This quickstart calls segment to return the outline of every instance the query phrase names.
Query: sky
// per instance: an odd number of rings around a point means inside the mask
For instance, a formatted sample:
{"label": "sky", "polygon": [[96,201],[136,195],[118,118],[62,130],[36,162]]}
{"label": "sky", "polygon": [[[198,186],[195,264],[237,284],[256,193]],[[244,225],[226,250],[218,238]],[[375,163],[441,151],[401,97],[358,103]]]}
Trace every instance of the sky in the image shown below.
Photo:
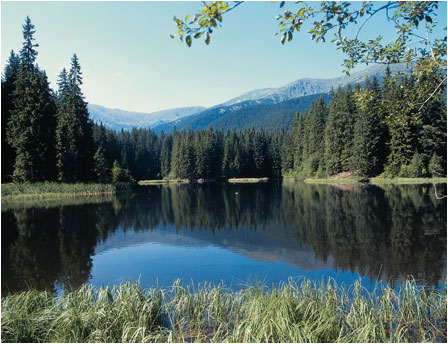
{"label": "sky", "polygon": [[[254,89],[282,86],[300,78],[332,78],[342,75],[343,54],[330,43],[316,44],[306,32],[296,34],[292,42],[281,46],[280,37],[273,34],[278,31],[276,16],[283,11],[276,2],[249,2],[226,14],[223,21],[223,27],[214,31],[210,45],[206,46],[203,40],[194,40],[191,48],[169,36],[177,31],[173,18],[196,13],[200,8],[199,2],[42,2],[35,1],[29,2],[1,1],[1,64],[3,70],[11,49],[18,52],[22,44],[22,25],[28,14],[36,28],[35,38],[39,45],[37,63],[47,73],[51,87],[55,90],[57,77],[63,67],[69,68],[72,55],[76,53],[80,62],[84,78],[83,91],[89,103],[131,111],[150,112],[185,106],[213,106]],[[393,37],[394,27],[382,15],[364,26],[361,38],[370,38],[380,32],[386,42]],[[438,19],[441,27],[446,28],[446,3],[440,3]],[[354,71],[367,68],[359,65]]]}

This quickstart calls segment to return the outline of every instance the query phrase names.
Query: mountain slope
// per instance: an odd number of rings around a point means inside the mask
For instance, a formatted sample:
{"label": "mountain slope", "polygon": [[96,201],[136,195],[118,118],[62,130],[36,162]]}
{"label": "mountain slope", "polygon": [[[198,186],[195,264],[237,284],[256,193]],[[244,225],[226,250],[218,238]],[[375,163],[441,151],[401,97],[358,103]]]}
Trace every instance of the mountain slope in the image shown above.
{"label": "mountain slope", "polygon": [[[172,109],[150,113],[140,113],[114,109],[108,109],[98,105],[89,105],[90,117],[97,123],[102,122],[108,127],[115,130],[128,129],[134,127],[153,128],[158,134],[162,131],[171,132],[175,125],[178,130],[187,129],[205,129],[210,125],[220,129],[258,127],[263,127],[267,129],[288,128],[296,112],[304,112],[308,109],[312,101],[322,94],[326,94],[333,88],[344,87],[350,84],[361,83],[368,77],[376,77],[381,84],[385,73],[386,65],[374,65],[362,71],[354,73],[350,76],[342,76],[331,79],[314,79],[306,78],[300,79],[278,88],[268,88],[252,90],[228,101],[210,108],[196,107],[189,107]],[[408,68],[403,65],[390,65],[391,74],[399,72],[408,72]],[[303,99],[296,102],[287,102],[295,99]]]}
{"label": "mountain slope", "polygon": [[130,130],[134,127],[145,128],[149,128],[159,124],[176,120],[200,112],[206,108],[202,107],[188,107],[176,108],[149,113],[144,113],[128,111],[117,109],[112,109],[90,103],[88,106],[90,117],[95,123],[103,123],[108,128],[118,131],[122,129]]}
{"label": "mountain slope", "polygon": [[315,95],[306,96],[277,103],[261,104],[255,101],[247,101],[238,105],[225,106],[208,109],[196,115],[193,115],[175,122],[165,123],[154,127],[153,130],[157,133],[166,132],[171,132],[175,125],[177,130],[192,129],[205,129],[211,125],[217,129],[230,129],[263,128],[268,130],[281,129],[288,129],[292,123],[294,117],[297,112],[303,113],[309,109],[313,101],[320,97],[324,97],[325,101],[328,102],[330,98],[328,94],[313,94]]}
{"label": "mountain slope", "polygon": [[[349,84],[362,83],[367,76],[371,77],[375,76],[381,84],[387,67],[384,65],[374,65],[366,69],[352,74],[349,76],[342,76],[330,79],[316,79],[306,78],[300,79],[285,85],[278,88],[270,88],[253,90],[217,106],[227,106],[253,100],[257,100],[262,103],[275,103],[286,100],[319,93],[328,93],[333,88],[344,87]],[[405,72],[408,70],[405,65],[398,64],[390,66],[391,73]]]}

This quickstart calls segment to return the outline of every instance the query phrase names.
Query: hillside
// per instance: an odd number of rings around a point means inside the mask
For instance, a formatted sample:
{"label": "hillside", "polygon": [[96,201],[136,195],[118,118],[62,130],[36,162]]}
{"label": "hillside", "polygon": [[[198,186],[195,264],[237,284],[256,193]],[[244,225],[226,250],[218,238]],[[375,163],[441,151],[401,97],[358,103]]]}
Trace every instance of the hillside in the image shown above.
{"label": "hillside", "polygon": [[[115,109],[109,109],[98,105],[90,104],[89,109],[91,117],[96,124],[102,122],[107,127],[118,131],[122,129],[129,130],[133,127],[144,128],[152,128],[156,133],[171,132],[175,126],[178,130],[187,129],[204,129],[211,125],[216,128],[221,129],[237,128],[242,129],[250,127],[270,129],[289,128],[295,113],[307,111],[313,100],[337,87],[344,87],[350,84],[361,83],[368,77],[376,77],[381,84],[386,69],[386,65],[374,65],[366,69],[348,76],[342,76],[330,79],[317,79],[303,78],[277,88],[268,88],[252,90],[238,97],[229,100],[223,103],[206,109],[201,106],[177,108],[150,113],[141,113]],[[403,65],[390,65],[392,74],[409,70]]]}
{"label": "hillside", "polygon": [[[327,93],[333,88],[344,87],[350,84],[362,83],[367,76],[372,77],[376,77],[381,84],[387,65],[374,65],[361,71],[354,73],[349,76],[344,75],[336,78],[328,79],[321,79],[303,78],[277,88],[269,88],[253,90],[219,105],[222,106],[227,106],[255,99],[263,103],[274,103],[286,100],[314,94]],[[408,70],[405,65],[399,64],[389,66],[392,74],[404,72]]]}
{"label": "hillside", "polygon": [[216,129],[230,129],[263,128],[268,130],[283,129],[289,129],[296,113],[298,112],[302,113],[308,110],[314,100],[323,96],[327,103],[330,98],[328,94],[317,94],[288,100],[279,103],[267,104],[260,104],[254,101],[248,101],[237,105],[240,106],[219,107],[208,109],[196,115],[190,116],[175,122],[171,122],[156,126],[152,129],[157,133],[164,132],[171,132],[176,125],[177,130],[190,129],[205,129],[210,125]]}
{"label": "hillside", "polygon": [[90,103],[88,106],[90,117],[95,123],[103,123],[108,128],[118,131],[122,129],[129,130],[134,127],[143,128],[149,128],[162,123],[174,121],[201,111],[206,108],[198,106],[192,107],[186,107],[176,108],[149,113],[145,113],[135,112],[118,109],[112,109]]}

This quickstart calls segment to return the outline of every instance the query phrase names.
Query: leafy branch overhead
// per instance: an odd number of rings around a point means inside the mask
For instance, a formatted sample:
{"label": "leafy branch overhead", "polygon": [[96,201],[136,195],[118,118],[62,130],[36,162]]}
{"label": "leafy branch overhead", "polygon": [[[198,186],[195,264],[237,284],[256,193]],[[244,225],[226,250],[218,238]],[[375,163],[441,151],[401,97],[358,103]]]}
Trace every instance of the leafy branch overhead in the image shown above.
{"label": "leafy branch overhead", "polygon": [[[430,38],[437,24],[437,15],[438,3],[433,1],[399,1],[381,2],[365,1],[361,3],[341,2],[328,1],[316,3],[310,3],[298,1],[294,3],[288,3],[288,7],[294,9],[287,9],[276,17],[279,27],[280,42],[284,44],[292,40],[295,34],[305,28],[305,23],[309,23],[306,28],[313,41],[324,43],[332,32],[332,41],[346,56],[343,65],[347,74],[359,63],[382,63],[386,64],[397,63],[411,63],[417,60],[428,57],[436,61],[441,68],[446,70],[446,52],[447,48],[446,29],[444,37]],[[209,45],[211,35],[215,29],[221,27],[224,14],[241,5],[242,1],[233,2],[217,1],[215,2],[201,2],[202,10],[194,15],[192,20],[188,14],[183,20],[174,17],[178,31],[172,38],[177,36],[190,47],[193,39],[204,38],[205,43]],[[393,24],[396,34],[394,40],[384,44],[382,35],[364,41],[359,38],[361,32],[365,25],[373,17],[380,13],[386,16],[387,21]],[[348,27],[358,28],[350,38],[346,34]],[[278,6],[284,8],[287,2],[283,1]],[[422,26],[426,34],[420,35]]]}

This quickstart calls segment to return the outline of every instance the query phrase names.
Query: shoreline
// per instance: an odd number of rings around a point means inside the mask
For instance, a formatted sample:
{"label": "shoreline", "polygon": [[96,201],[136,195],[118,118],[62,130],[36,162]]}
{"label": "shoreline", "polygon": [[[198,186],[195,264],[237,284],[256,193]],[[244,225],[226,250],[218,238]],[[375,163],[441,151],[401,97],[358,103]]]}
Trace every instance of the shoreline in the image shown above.
{"label": "shoreline", "polygon": [[2,298],[2,342],[232,342],[237,343],[252,342],[294,342],[446,342],[446,290],[422,289],[410,278],[397,290],[384,285],[372,292],[365,292],[358,281],[347,287],[337,285],[334,281],[316,283],[309,280],[296,281],[291,280],[271,289],[264,284],[248,286],[239,291],[233,291],[221,284],[217,285],[206,283],[197,287],[185,286],[178,280],[168,289],[153,288],[145,289],[138,283],[122,283],[111,288],[105,287],[96,288],[88,284],[59,296],[54,296],[47,292],[31,290],[8,295]]}
{"label": "shoreline", "polygon": [[120,192],[129,191],[131,186],[127,184],[121,184],[77,183],[71,184],[67,183],[47,182],[39,182],[37,183],[18,184],[12,183],[1,184],[1,204],[6,203],[32,201],[75,198],[87,198],[101,196],[107,196],[114,195]]}

